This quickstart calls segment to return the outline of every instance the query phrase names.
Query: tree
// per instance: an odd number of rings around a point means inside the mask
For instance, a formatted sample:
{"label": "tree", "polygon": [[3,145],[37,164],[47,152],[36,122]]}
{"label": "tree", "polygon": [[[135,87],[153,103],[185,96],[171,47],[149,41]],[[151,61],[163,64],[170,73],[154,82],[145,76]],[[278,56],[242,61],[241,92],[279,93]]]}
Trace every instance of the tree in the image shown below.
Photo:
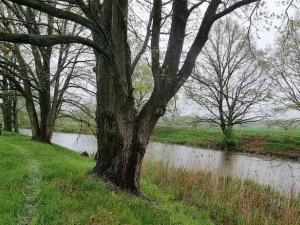
{"label": "tree", "polygon": [[[7,0],[7,1],[43,12],[53,17],[63,19],[82,25],[91,32],[92,37],[88,38],[77,35],[53,34],[49,35],[25,34],[14,34],[0,31],[0,40],[9,42],[24,43],[40,46],[51,46],[57,44],[64,44],[79,43],[94,48],[96,63],[95,69],[97,84],[97,108],[96,117],[98,144],[97,161],[94,173],[105,178],[119,186],[136,194],[140,194],[140,176],[142,162],[151,133],[158,120],[165,112],[166,105],[178,91],[191,74],[197,57],[206,42],[211,28],[215,21],[241,7],[255,2],[259,3],[259,0],[250,0],[228,1],[226,4],[220,0],[200,1],[193,3],[186,0],[177,0],[171,1],[153,0],[153,4],[147,1],[152,7],[150,19],[151,23],[151,38],[145,38],[145,46],[132,60],[128,37],[128,10],[130,6],[127,0],[92,0],[88,1],[82,0],[66,0],[54,1],[58,4],[53,5],[51,1],[23,0]],[[154,87],[151,96],[140,112],[136,114],[133,92],[132,75],[137,61],[147,48],[147,44],[151,39],[151,67],[154,80]],[[205,11],[196,32],[195,38],[186,54],[183,54],[187,24],[194,11],[202,5]],[[161,37],[165,30],[168,34],[168,41],[166,51],[162,55],[161,41],[166,38]]]}
{"label": "tree", "polygon": [[2,111],[2,115],[4,123],[4,131],[6,131],[18,133],[19,132],[18,117],[18,98],[19,96],[13,84],[11,82],[10,83],[6,77],[2,77],[0,81],[0,100],[1,98],[2,102],[0,105]]}
{"label": "tree", "polygon": [[2,102],[1,106],[4,124],[3,130],[5,131],[12,132],[13,128],[12,127],[12,122],[13,108],[13,104],[12,97],[10,93],[10,85],[8,81],[4,76],[1,81],[0,86]]}
{"label": "tree", "polygon": [[224,137],[224,148],[231,148],[235,144],[232,137],[232,130],[235,125],[259,121],[265,117],[265,113],[259,110],[259,104],[265,102],[269,97],[269,90],[270,83],[267,78],[266,67],[264,61],[260,61],[258,53],[255,48],[250,46],[248,34],[233,20],[228,19],[226,20],[221,20],[215,25],[208,42],[204,48],[197,63],[196,68],[192,76],[191,84],[186,86],[186,92],[189,98],[206,109],[208,116],[204,120],[218,125],[222,130]]}
{"label": "tree", "polygon": [[280,104],[284,106],[284,107],[280,109],[285,111],[290,109],[300,111],[300,33],[300,20],[290,21],[290,23],[287,27],[288,33],[284,32],[277,40],[277,46],[275,52],[269,61],[272,66],[273,70],[271,77],[275,83],[275,87],[277,91],[277,99],[279,99]]}
{"label": "tree", "polygon": [[[66,99],[65,96],[70,87],[77,87],[75,80],[81,79],[83,69],[81,60],[79,59],[79,55],[87,53],[87,47],[78,45],[61,44],[56,47],[49,46],[43,47],[39,46],[4,43],[0,60],[0,66],[1,74],[13,84],[18,92],[25,98],[27,110],[32,130],[32,139],[40,141],[50,143],[55,124],[56,119],[59,114],[63,103]],[[0,25],[0,29],[10,35],[22,32],[28,35],[43,35],[41,34],[52,35],[56,32],[62,35],[73,34],[80,34],[84,30],[76,24],[71,24],[66,20],[56,20],[50,15],[39,13],[28,7],[27,8],[4,1],[1,5],[1,12],[2,17],[7,17],[7,20]]]}

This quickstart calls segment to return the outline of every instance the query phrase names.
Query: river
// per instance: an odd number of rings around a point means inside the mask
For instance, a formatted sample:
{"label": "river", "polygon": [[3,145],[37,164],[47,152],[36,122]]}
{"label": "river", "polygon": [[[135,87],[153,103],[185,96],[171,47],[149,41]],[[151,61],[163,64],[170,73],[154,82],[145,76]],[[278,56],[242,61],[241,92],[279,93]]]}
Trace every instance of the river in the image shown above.
{"label": "river", "polygon": [[[247,179],[270,187],[274,190],[284,194],[291,193],[300,194],[300,162],[291,160],[267,156],[241,153],[218,151],[207,149],[194,148],[185,146],[157,143],[156,141],[149,144],[145,158],[147,160],[158,162],[162,161],[171,166],[188,169],[189,170],[203,170],[224,175],[228,175],[242,179]],[[91,154],[95,153],[97,148],[96,138],[91,135],[80,135],[76,134],[55,132],[53,135],[52,142],[70,149],[77,152],[81,152],[86,151]],[[21,132],[27,135],[31,135],[31,130],[22,130]]]}

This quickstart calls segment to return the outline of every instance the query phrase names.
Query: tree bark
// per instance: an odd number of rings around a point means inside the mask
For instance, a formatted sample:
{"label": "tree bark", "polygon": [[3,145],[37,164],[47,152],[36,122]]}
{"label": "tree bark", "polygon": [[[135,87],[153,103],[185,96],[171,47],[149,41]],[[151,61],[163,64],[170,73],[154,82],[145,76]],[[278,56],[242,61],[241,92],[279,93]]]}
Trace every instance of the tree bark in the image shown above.
{"label": "tree bark", "polygon": [[19,128],[18,113],[17,95],[17,94],[16,90],[14,93],[13,104],[12,108],[13,110],[13,123],[14,131],[15,133],[19,133]]}
{"label": "tree bark", "polygon": [[[51,107],[50,90],[43,90],[44,91],[40,92],[39,98],[40,114],[40,133],[39,140],[40,142],[51,143],[51,140],[54,128],[52,127],[51,112]],[[50,89],[50,85],[48,85],[46,86]]]}
{"label": "tree bark", "polygon": [[111,56],[111,61],[96,52],[96,67],[97,93],[97,110],[96,115],[98,143],[98,151],[96,157],[97,162],[94,170],[95,174],[104,178],[124,189],[136,194],[140,194],[140,170],[143,158],[150,135],[145,135],[141,130],[141,122],[136,119],[136,112],[134,104],[133,92],[131,74],[130,50],[127,41],[127,24],[128,2],[123,0],[105,1],[102,7],[102,25],[108,32],[109,40],[101,35],[94,33],[94,40],[97,43],[103,43],[103,47]]}
{"label": "tree bark", "polygon": [[2,82],[3,84],[3,96],[2,111],[4,123],[4,127],[3,130],[5,131],[12,132],[12,96],[10,96],[9,89],[9,84],[7,79],[5,78],[4,77]]}
{"label": "tree bark", "polygon": [[113,116],[113,114],[106,114],[98,115],[102,118],[97,121],[104,121],[98,125],[99,130],[98,137],[98,151],[96,157],[97,162],[94,171],[97,175],[103,177],[118,186],[134,194],[138,195],[141,193],[140,182],[142,164],[148,143],[149,143],[150,135],[155,125],[162,114],[157,114],[154,105],[148,104],[140,115],[133,120],[120,121],[118,118],[126,117],[129,114],[118,114],[117,116]]}

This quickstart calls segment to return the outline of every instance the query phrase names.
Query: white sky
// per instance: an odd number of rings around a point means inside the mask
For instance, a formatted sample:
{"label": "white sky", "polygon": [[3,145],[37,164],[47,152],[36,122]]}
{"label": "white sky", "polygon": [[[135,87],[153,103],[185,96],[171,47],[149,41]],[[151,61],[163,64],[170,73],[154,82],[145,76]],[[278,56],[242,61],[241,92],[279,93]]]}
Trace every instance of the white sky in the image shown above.
{"label": "white sky", "polygon": [[[268,46],[268,45],[272,46],[273,45],[277,35],[278,35],[278,31],[275,27],[282,27],[286,24],[286,20],[272,18],[272,25],[269,30],[264,29],[265,23],[263,23],[259,24],[259,30],[258,34],[261,38],[257,43],[260,48],[264,48]],[[279,15],[286,12],[286,5],[283,5],[279,3],[283,1],[273,0],[265,0],[267,9],[270,15],[271,14]],[[288,13],[291,19],[293,17],[295,13],[295,9],[291,7],[288,11]],[[298,3],[299,5],[299,1],[295,1]]]}
{"label": "white sky", "polygon": [[[257,41],[257,46],[262,49],[263,49],[269,46],[274,46],[276,39],[278,35],[278,29],[275,27],[282,27],[287,23],[281,19],[275,19],[274,17],[268,21],[273,21],[271,26],[266,23],[262,21],[256,22],[257,28],[258,30],[252,28],[252,33],[256,34],[256,36],[261,37]],[[199,106],[190,100],[185,99],[182,92],[179,95],[178,107],[180,115],[189,115],[196,114],[200,115],[204,113]],[[267,9],[269,14],[273,14],[278,15],[285,13],[286,7],[282,5],[282,1],[276,0],[265,0]],[[295,13],[295,9],[291,9],[288,12],[291,18]],[[268,31],[265,27],[269,27]],[[299,4],[298,0],[295,1]]]}

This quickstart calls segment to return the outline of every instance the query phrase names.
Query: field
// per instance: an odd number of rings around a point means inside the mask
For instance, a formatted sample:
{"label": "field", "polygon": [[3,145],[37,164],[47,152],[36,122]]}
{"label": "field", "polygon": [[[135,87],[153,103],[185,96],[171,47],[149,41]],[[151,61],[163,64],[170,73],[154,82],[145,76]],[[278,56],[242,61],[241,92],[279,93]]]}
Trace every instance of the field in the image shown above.
{"label": "field", "polygon": [[[237,146],[236,151],[253,152],[263,154],[271,154],[280,156],[284,156],[296,159],[300,157],[300,130],[287,130],[289,131],[272,129],[244,128],[239,128],[234,131],[234,137],[237,141]],[[201,147],[218,149],[222,140],[222,136],[220,130],[216,128],[200,128],[194,129],[182,127],[157,126],[152,135],[152,140],[161,142],[178,144]]]}
{"label": "field", "polygon": [[146,162],[143,169],[142,187],[143,196],[137,197],[121,191],[100,179],[90,175],[95,162],[91,159],[83,157],[71,151],[55,145],[46,145],[32,141],[27,137],[5,133],[0,138],[0,224],[10,225],[21,224],[52,225],[91,224],[95,225],[102,224],[160,224],[164,225],[171,224],[241,224],[258,225],[285,224],[296,225],[300,219],[300,198],[282,197],[268,189],[249,182],[242,182],[226,177],[214,176],[200,172],[190,172],[166,167],[165,165]]}

